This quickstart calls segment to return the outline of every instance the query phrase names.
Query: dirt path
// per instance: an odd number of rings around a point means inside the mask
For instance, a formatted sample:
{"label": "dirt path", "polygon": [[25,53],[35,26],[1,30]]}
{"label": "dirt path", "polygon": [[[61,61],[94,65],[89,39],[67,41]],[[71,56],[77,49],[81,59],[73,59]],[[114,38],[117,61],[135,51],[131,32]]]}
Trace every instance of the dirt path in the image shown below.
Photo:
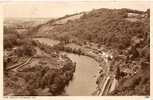
{"label": "dirt path", "polygon": [[12,70],[16,71],[17,69],[22,67],[29,63],[32,59],[32,57],[28,58],[23,62],[16,64],[13,65],[6,68],[6,70]]}

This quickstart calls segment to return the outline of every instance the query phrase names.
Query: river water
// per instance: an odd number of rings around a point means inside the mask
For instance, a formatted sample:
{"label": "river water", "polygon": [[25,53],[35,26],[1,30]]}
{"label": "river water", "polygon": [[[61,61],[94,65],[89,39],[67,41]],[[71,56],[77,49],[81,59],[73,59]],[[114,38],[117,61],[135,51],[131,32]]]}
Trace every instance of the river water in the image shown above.
{"label": "river water", "polygon": [[92,94],[96,89],[96,82],[98,75],[99,66],[98,62],[97,62],[93,59],[85,56],[81,56],[73,54],[68,53],[67,55],[72,61],[76,62],[76,70],[74,74],[73,79],[68,86],[68,87],[65,88],[66,94],[72,96],[88,96],[92,95]]}
{"label": "river water", "polygon": [[[73,79],[65,89],[65,94],[71,96],[91,96],[92,94],[96,89],[97,85],[96,86],[96,82],[98,75],[99,67],[99,63],[97,62],[93,59],[89,57],[85,56],[81,56],[74,54],[70,53],[66,53],[67,56],[74,62],[76,62],[76,70],[74,74]],[[48,44],[48,45],[52,46],[60,42],[44,38],[36,38],[36,40],[38,40],[42,43]]]}

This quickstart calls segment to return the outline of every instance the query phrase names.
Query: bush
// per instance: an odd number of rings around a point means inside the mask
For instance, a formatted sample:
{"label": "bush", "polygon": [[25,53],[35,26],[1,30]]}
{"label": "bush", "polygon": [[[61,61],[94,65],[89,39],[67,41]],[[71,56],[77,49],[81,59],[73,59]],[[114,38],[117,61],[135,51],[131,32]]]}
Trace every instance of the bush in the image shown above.
{"label": "bush", "polygon": [[15,52],[19,57],[26,56],[33,56],[36,52],[36,51],[32,46],[28,45],[24,44],[26,45],[23,45],[16,49]]}

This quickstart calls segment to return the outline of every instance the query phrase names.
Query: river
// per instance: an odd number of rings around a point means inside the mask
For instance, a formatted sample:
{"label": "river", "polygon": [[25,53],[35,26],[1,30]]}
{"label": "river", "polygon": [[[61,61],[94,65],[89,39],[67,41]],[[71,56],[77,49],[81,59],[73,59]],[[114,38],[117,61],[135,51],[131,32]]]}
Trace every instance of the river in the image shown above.
{"label": "river", "polygon": [[74,54],[67,53],[67,56],[74,62],[76,62],[76,70],[74,74],[73,79],[68,86],[68,87],[65,88],[66,94],[72,96],[91,96],[92,94],[96,89],[96,82],[98,75],[99,66],[98,62],[97,62],[93,59],[89,57],[76,55]]}

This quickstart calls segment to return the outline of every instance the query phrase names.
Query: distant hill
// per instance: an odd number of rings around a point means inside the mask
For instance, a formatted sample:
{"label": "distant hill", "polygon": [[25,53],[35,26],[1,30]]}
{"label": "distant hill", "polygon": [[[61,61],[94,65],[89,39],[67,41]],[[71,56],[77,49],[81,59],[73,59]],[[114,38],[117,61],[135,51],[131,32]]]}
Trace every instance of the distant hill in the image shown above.
{"label": "distant hill", "polygon": [[35,35],[38,36],[49,36],[47,35],[52,36],[52,29],[57,26],[66,24],[67,22],[75,20],[80,18],[83,14],[83,12],[79,12],[81,13],[77,13],[69,15],[65,15],[65,16],[53,19],[51,19],[47,22],[40,24],[34,27],[30,32],[33,33],[34,37]]}
{"label": "distant hill", "polygon": [[[85,40],[98,43],[107,45],[111,45],[118,48],[124,48],[129,45],[130,42],[129,42],[132,36],[143,35],[143,36],[149,33],[149,18],[146,12],[142,11],[127,9],[107,9],[103,8],[101,9],[93,10],[87,13],[85,12],[83,12],[82,16],[79,18],[72,20],[71,19],[65,23],[64,23],[57,25],[53,24],[58,21],[57,20],[51,21],[46,24],[45,24],[38,28],[36,33],[38,33],[42,35],[45,35],[58,38],[59,39],[65,38],[69,38],[73,39],[73,37],[78,38],[80,39],[78,40]],[[64,20],[66,19],[61,19]]]}
{"label": "distant hill", "polygon": [[49,21],[51,18],[4,18],[4,25],[8,27],[14,27],[12,28],[16,27],[14,28],[18,27],[22,27],[26,28],[30,27],[34,27],[38,25]]}

